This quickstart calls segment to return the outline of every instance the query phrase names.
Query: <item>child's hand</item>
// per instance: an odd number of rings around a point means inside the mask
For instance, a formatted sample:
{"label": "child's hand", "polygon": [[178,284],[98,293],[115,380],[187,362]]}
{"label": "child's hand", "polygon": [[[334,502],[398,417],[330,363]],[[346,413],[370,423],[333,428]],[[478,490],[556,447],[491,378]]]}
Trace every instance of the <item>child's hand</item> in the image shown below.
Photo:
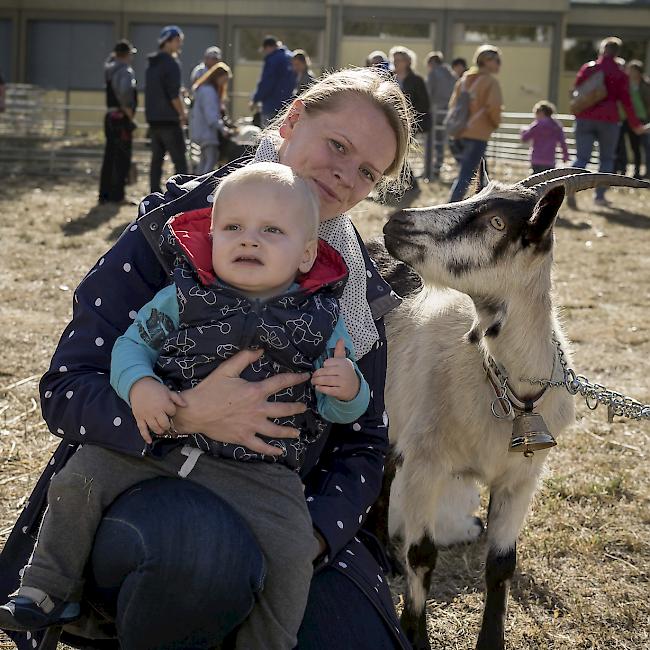
{"label": "child's hand", "polygon": [[169,430],[171,423],[169,418],[175,415],[177,406],[186,406],[185,401],[181,395],[171,390],[151,377],[144,377],[134,383],[130,390],[129,398],[134,416],[141,435],[148,444],[152,443],[150,431],[160,435]]}
{"label": "child's hand", "polygon": [[339,339],[336,344],[333,357],[325,360],[322,368],[317,369],[312,375],[312,383],[318,392],[334,397],[342,401],[350,401],[357,396],[360,386],[360,382],[353,365],[352,361],[346,358],[345,347],[343,339]]}

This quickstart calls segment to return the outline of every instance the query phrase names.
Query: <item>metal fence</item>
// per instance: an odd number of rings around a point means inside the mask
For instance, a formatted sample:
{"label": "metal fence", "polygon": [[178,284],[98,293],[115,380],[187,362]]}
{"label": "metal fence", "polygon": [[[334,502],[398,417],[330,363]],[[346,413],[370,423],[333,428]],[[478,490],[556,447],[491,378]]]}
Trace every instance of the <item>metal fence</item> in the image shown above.
{"label": "metal fence", "polygon": [[[80,174],[99,175],[103,151],[103,106],[70,104],[68,95],[61,95],[55,101],[44,89],[23,84],[9,84],[7,88],[6,112],[0,114],[0,170],[5,173],[42,174],[53,175]],[[531,113],[503,112],[501,124],[488,144],[487,155],[489,161],[501,161],[527,165],[529,157],[528,144],[521,142],[520,129],[532,121]],[[421,151],[413,155],[411,161],[416,175],[431,178],[431,146],[437,129],[442,129],[441,120],[434,120],[434,129],[422,143]],[[136,132],[134,143],[134,159],[146,166],[148,159],[148,151],[144,115],[139,112],[137,118],[141,126]],[[559,114],[555,116],[563,125],[571,158],[576,154],[573,133],[574,115]],[[597,160],[597,148],[592,162]]]}

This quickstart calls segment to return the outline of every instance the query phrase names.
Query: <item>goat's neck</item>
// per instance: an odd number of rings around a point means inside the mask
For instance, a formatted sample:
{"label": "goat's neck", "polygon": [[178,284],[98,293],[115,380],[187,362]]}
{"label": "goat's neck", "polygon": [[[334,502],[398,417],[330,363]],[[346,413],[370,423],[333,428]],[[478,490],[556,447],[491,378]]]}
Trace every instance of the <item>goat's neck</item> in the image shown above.
{"label": "goat's neck", "polygon": [[[507,372],[511,389],[521,397],[529,397],[540,391],[538,387],[534,387],[528,382],[520,379],[549,379],[553,371],[556,349],[552,341],[553,333],[556,326],[550,293],[545,290],[536,294],[523,294],[510,296],[507,302],[503,304],[501,313],[487,310],[479,304],[476,305],[481,331],[485,333],[479,344],[485,352],[489,353]],[[500,326],[494,327],[495,322],[501,322]]]}

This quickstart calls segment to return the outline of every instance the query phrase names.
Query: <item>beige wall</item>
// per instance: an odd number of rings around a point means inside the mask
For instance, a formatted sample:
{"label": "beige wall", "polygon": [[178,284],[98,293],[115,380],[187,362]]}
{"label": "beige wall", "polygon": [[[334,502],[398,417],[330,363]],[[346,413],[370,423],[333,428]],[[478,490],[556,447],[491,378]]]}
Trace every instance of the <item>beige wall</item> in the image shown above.
{"label": "beige wall", "polygon": [[628,27],[641,27],[646,26],[650,29],[650,8],[627,8],[623,10],[619,7],[610,7],[604,8],[589,6],[591,7],[574,7],[567,12],[567,21],[569,24],[602,26],[606,32],[609,26]]}
{"label": "beige wall", "polygon": [[[549,92],[551,49],[550,45],[541,45],[497,44],[502,52],[502,66],[499,78],[504,98],[505,110],[513,112],[529,112],[536,101],[548,98]],[[476,48],[475,44],[462,44],[454,46],[453,57],[465,57],[469,63],[472,59]]]}
{"label": "beige wall", "polygon": [[[492,0],[488,3],[483,0],[409,0],[403,4],[411,8],[426,9],[445,9],[450,10],[469,9],[484,10],[525,11],[567,11],[569,7],[569,0],[547,0],[542,4],[536,0]],[[344,0],[343,4],[347,6],[362,7],[378,7],[393,8],[397,6],[394,0]],[[326,0],[328,5],[339,6],[338,0]]]}

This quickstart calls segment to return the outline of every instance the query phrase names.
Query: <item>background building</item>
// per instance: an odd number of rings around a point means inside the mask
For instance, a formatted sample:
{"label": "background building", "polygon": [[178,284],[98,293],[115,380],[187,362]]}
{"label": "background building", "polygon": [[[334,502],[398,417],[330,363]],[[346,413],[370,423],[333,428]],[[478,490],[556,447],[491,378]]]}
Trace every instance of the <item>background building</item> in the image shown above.
{"label": "background building", "polygon": [[186,79],[207,45],[218,44],[233,69],[234,115],[247,115],[248,97],[257,80],[261,65],[260,41],[265,34],[272,33],[292,48],[301,47],[311,55],[316,71],[349,64],[364,65],[366,55],[373,49],[389,50],[395,44],[405,44],[418,54],[417,71],[424,73],[424,55],[433,48],[443,50],[448,60],[459,55],[470,59],[475,48],[485,41],[499,45],[505,54],[501,77],[507,111],[529,111],[535,101],[544,97],[558,102],[560,110],[566,110],[568,93],[576,70],[585,61],[594,57],[598,42],[608,34],[624,38],[624,58],[638,58],[650,65],[650,0],[548,0],[542,12],[538,0],[494,0],[488,4],[480,0],[404,0],[398,5],[392,0],[117,0],[0,0],[0,67],[7,81],[35,84],[65,95],[65,104],[94,105],[102,103],[102,63],[116,40],[127,36],[138,48],[134,68],[142,87],[147,53],[155,49],[157,36],[163,25],[175,23],[183,28],[186,38],[181,58]]}

